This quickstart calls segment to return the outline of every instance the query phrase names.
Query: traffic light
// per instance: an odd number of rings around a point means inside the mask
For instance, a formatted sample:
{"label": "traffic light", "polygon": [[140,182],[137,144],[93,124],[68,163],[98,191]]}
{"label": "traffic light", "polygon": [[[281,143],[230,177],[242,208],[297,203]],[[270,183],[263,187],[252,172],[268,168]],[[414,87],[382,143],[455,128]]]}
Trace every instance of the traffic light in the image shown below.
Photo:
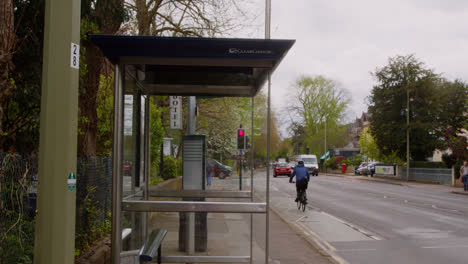
{"label": "traffic light", "polygon": [[245,149],[246,143],[245,129],[239,128],[237,130],[237,149]]}

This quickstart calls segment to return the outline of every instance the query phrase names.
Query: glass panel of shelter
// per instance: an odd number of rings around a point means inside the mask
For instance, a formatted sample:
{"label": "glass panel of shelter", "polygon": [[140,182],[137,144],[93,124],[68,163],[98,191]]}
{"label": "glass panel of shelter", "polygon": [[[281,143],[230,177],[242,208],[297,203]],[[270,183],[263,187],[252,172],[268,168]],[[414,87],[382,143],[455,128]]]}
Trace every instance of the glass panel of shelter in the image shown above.
{"label": "glass panel of shelter", "polygon": [[[245,171],[242,180],[242,191],[239,191],[240,178],[234,168],[230,177],[214,177],[208,191],[204,178],[202,190],[183,190],[183,185],[181,177],[167,182],[160,186],[149,186],[150,169],[148,145],[149,131],[149,107],[149,94],[144,88],[144,84],[138,80],[137,67],[127,66],[124,76],[124,106],[122,110],[124,118],[123,137],[122,191],[122,244],[121,263],[138,263],[138,252],[150,232],[158,228],[167,229],[168,233],[164,241],[163,262],[187,262],[184,256],[200,256],[199,262],[212,263],[223,261],[246,263],[265,263],[264,256],[259,252],[264,252],[264,232],[258,227],[265,227],[265,217],[264,213],[267,209],[260,209],[252,215],[251,202],[258,202],[258,207],[264,208],[265,196],[265,178],[251,178],[251,171]],[[140,211],[132,209],[126,209],[126,201],[144,201],[144,200],[165,202],[180,201],[194,201],[223,203],[227,206],[237,207],[228,203],[250,203],[251,207],[242,212],[216,212],[217,204],[210,204],[199,212],[195,213],[173,211],[167,212],[163,209]],[[195,252],[187,253],[186,243],[188,234],[186,228],[188,215],[193,215],[195,223]],[[253,194],[254,184],[258,185],[258,194],[254,201]],[[243,209],[233,209],[238,211]]]}

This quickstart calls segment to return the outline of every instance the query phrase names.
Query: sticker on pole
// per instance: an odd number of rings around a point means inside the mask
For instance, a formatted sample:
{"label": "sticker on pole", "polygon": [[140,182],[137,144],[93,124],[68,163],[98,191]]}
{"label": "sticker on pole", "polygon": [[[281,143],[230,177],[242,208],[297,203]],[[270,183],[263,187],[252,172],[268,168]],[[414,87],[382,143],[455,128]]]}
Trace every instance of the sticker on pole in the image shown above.
{"label": "sticker on pole", "polygon": [[74,191],[76,188],[76,175],[72,172],[70,172],[68,176],[67,185],[67,186],[69,190],[70,191]]}
{"label": "sticker on pole", "polygon": [[71,43],[71,56],[70,67],[77,69],[79,69],[79,45],[75,44],[76,43]]}

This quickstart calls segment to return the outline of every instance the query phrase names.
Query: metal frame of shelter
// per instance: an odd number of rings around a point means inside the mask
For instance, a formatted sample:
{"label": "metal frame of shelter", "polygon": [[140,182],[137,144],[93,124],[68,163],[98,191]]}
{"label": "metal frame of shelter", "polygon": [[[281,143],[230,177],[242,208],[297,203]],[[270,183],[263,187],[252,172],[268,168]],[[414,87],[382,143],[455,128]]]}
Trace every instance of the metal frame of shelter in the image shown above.
{"label": "metal frame of shelter", "polygon": [[[122,243],[129,231],[122,229],[122,213],[143,212],[140,230],[132,230],[132,235],[144,237],[148,236],[148,224],[146,212],[175,212],[190,213],[199,212],[222,213],[242,213],[251,214],[250,218],[252,231],[252,214],[266,214],[265,233],[268,234],[268,210],[269,194],[267,185],[266,201],[254,202],[253,195],[253,168],[251,172],[251,189],[246,191],[187,190],[167,191],[150,191],[148,187],[149,181],[149,96],[154,95],[237,97],[251,97],[252,107],[252,128],[253,126],[254,97],[269,78],[271,73],[278,65],[295,42],[294,40],[248,39],[194,38],[133,36],[89,35],[90,39],[99,47],[103,53],[115,66],[114,117],[112,211],[112,263],[119,264],[123,255],[139,254],[134,250],[130,252],[122,252]],[[133,129],[136,136],[133,144],[137,146],[134,172],[135,176],[131,180],[131,192],[124,193],[123,185],[128,185],[123,176],[124,144],[124,94],[133,94],[133,115],[138,123]],[[252,236],[249,256],[162,256],[163,262],[176,263],[252,263]],[[250,198],[250,202],[234,202],[196,201],[153,201],[149,198],[156,197],[226,198]],[[268,243],[265,252],[265,264],[268,259]],[[265,179],[269,185],[269,169]],[[270,112],[270,104],[268,104],[268,117]],[[142,106],[142,97],[146,103]]]}

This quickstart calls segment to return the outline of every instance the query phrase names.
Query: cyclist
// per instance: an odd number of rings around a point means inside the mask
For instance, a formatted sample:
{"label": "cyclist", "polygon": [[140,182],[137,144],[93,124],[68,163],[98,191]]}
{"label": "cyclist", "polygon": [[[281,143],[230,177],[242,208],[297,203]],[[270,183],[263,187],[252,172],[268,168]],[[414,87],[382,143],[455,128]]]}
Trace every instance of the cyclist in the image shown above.
{"label": "cyclist", "polygon": [[304,166],[304,162],[302,161],[298,161],[298,164],[293,171],[290,177],[289,182],[292,183],[292,179],[296,176],[296,189],[297,193],[295,201],[296,203],[298,200],[300,191],[304,191],[307,189],[309,180],[310,180],[310,176],[308,172],[308,169]]}

